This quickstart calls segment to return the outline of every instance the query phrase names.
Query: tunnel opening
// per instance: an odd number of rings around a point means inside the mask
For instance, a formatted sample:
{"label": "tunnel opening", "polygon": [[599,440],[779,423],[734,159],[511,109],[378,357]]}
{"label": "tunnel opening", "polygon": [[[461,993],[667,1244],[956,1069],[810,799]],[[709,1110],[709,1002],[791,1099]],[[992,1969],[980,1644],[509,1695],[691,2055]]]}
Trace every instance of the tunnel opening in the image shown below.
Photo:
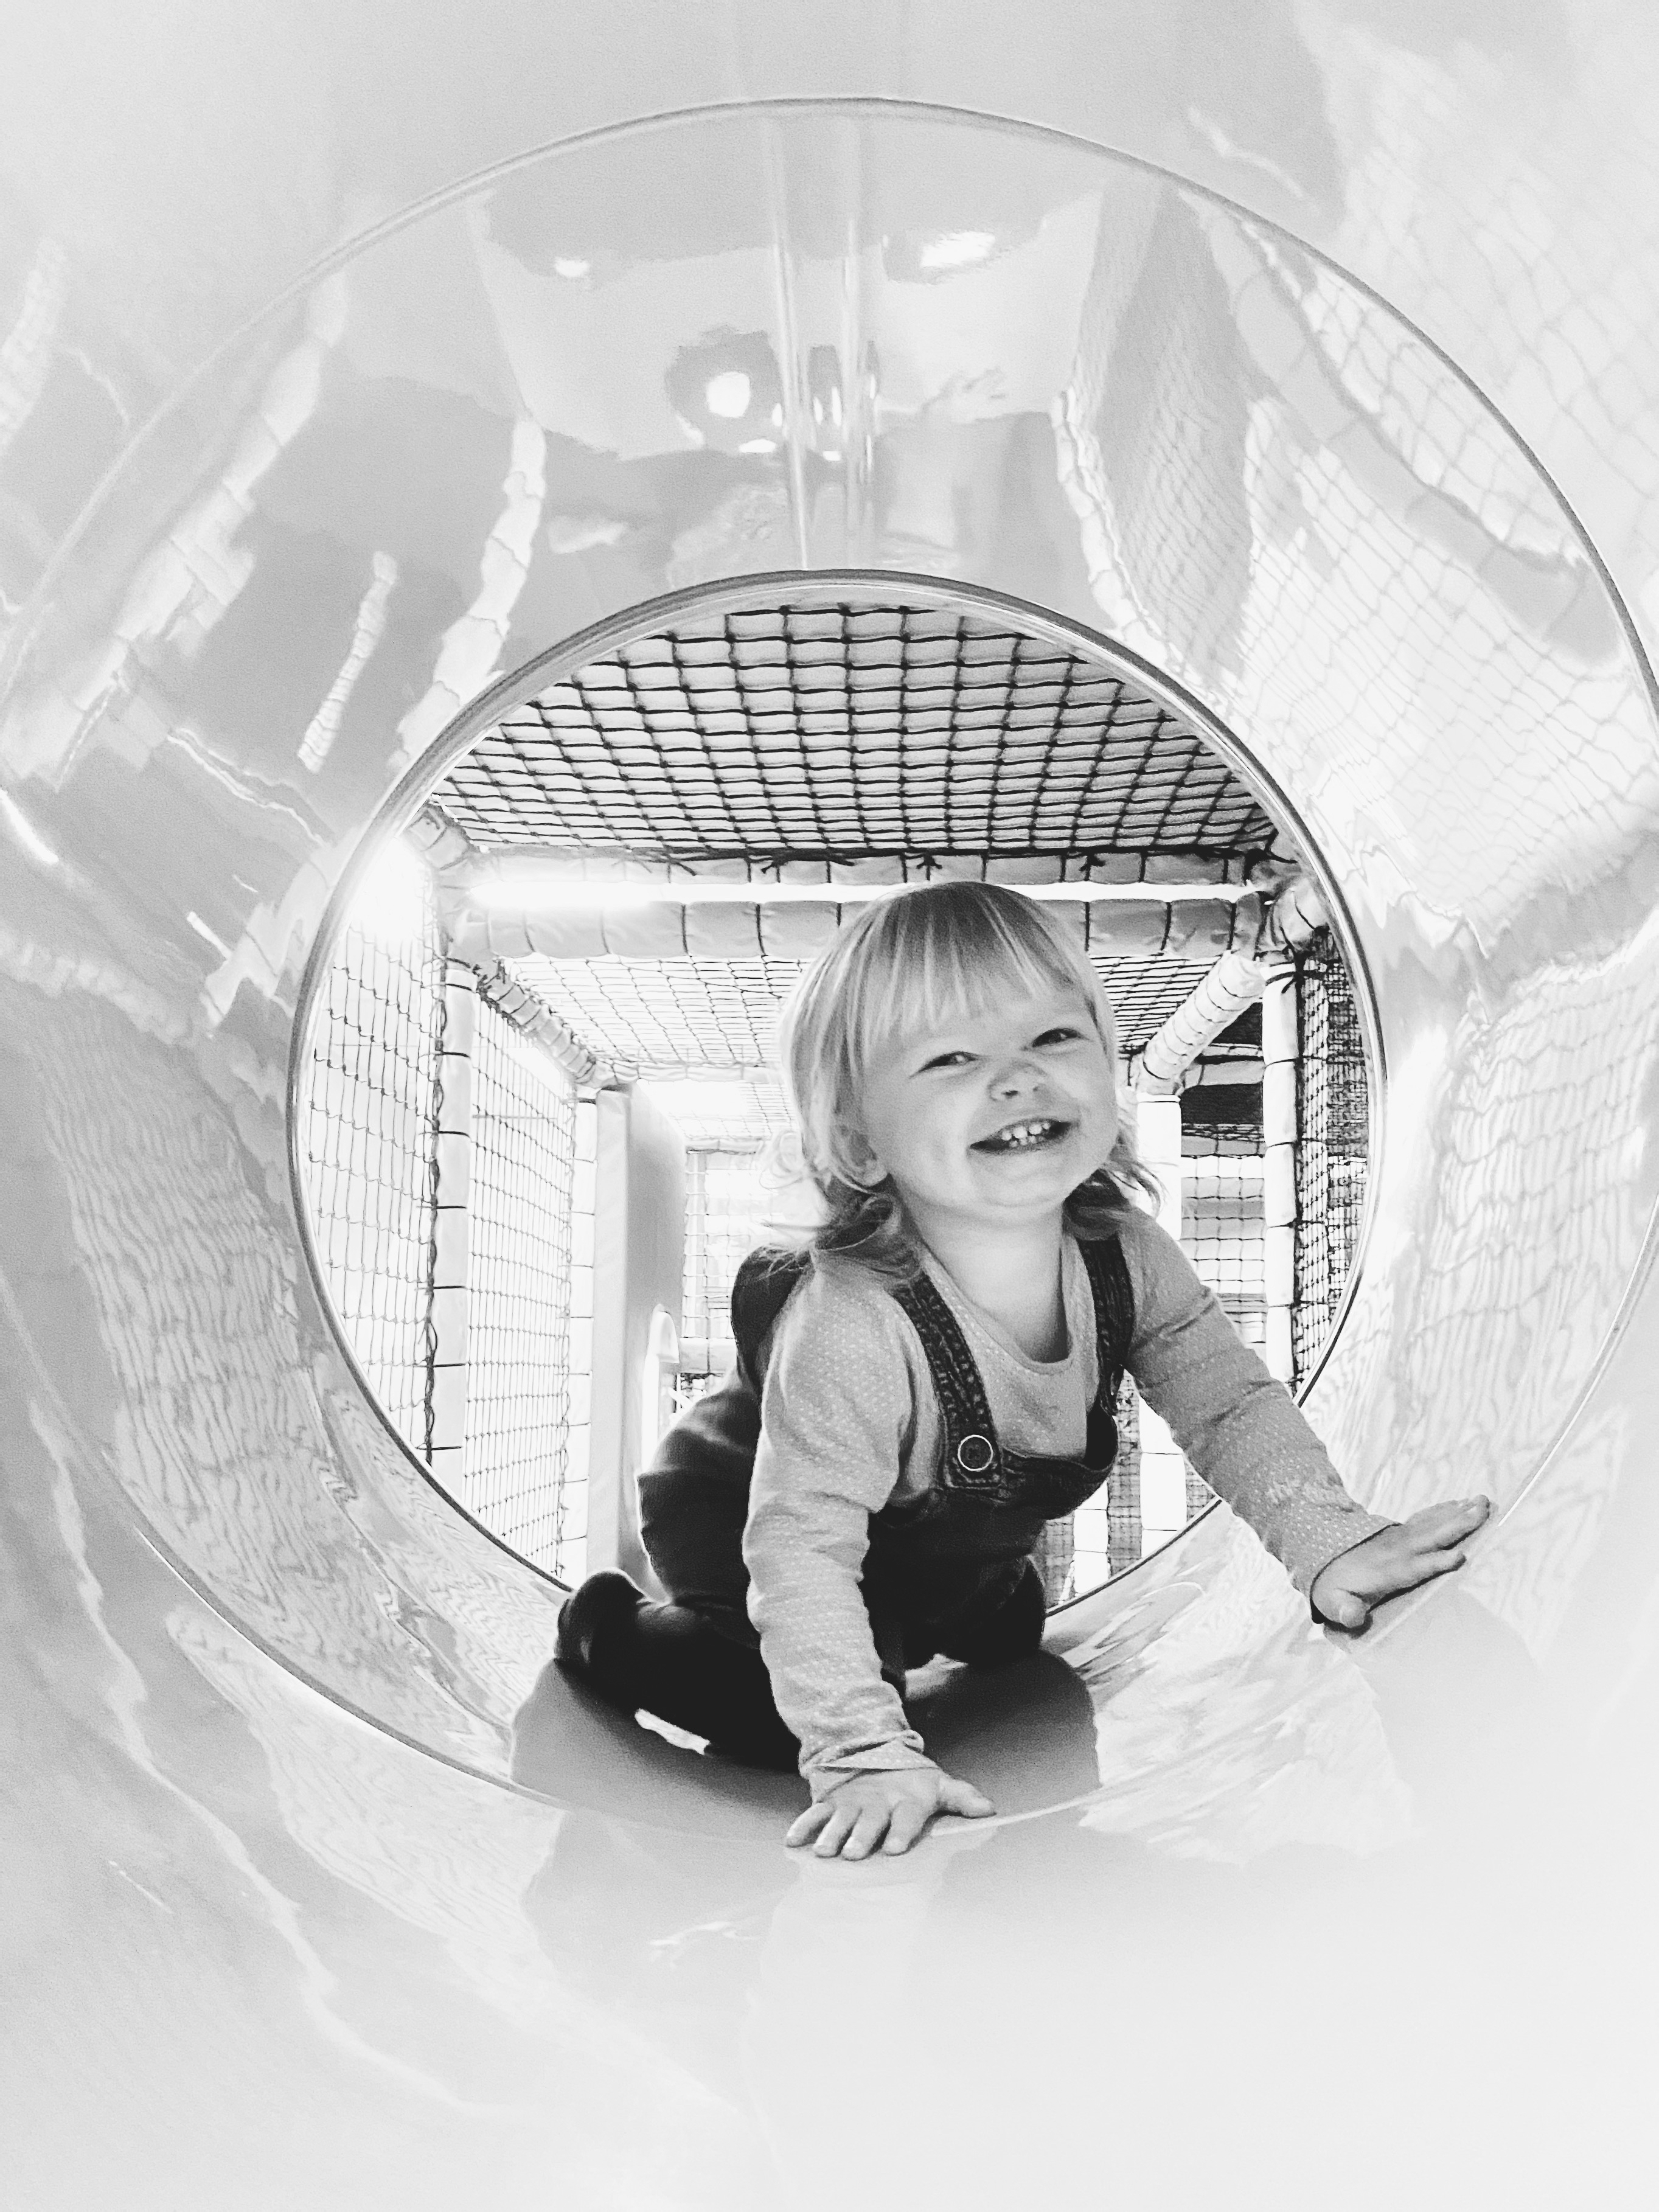
{"label": "tunnel opening", "polygon": [[[633,1486],[663,1427],[730,1367],[730,1285],[746,1250],[800,1234],[805,1219],[772,1050],[779,1006],[807,962],[860,903],[904,884],[963,875],[1016,884],[1080,937],[1117,1012],[1125,1096],[1164,1193],[1161,1214],[1239,1330],[1292,1389],[1310,1379],[1331,1340],[1358,1257],[1370,1159],[1373,1082],[1360,994],[1311,879],[1305,836],[1207,721],[1130,661],[980,595],[871,584],[830,593],[798,578],[787,589],[683,604],[521,696],[471,738],[364,876],[319,951],[295,1131],[313,1251],[336,1323],[386,1419],[434,1480],[505,1545],[562,1583],[611,1564],[647,1580]],[[1051,1608],[1087,1594],[1170,1542],[1212,1501],[1167,1431],[1125,1382],[1117,1468],[1099,1498],[1048,1530],[1042,1563]]]}

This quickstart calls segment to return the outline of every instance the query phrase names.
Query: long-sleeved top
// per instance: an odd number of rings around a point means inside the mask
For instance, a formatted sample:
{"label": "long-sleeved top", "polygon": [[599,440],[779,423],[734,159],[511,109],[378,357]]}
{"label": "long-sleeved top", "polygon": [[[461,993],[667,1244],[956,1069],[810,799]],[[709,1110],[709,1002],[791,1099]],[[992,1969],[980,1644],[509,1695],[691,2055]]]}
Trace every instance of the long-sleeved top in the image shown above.
{"label": "long-sleeved top", "polygon": [[[802,1742],[801,1771],[819,1797],[853,1771],[929,1764],[894,1688],[883,1677],[859,1583],[872,1515],[928,1487],[939,1467],[944,1431],[921,1338],[881,1278],[853,1261],[822,1256],[791,1296],[771,1334],[743,1546],[749,1605],[781,1715]],[[1288,1394],[1243,1342],[1174,1241],[1148,1216],[1135,1212],[1121,1227],[1136,1315],[1127,1364],[1142,1398],[1165,1420],[1201,1477],[1249,1524],[1305,1594],[1326,1564],[1390,1523],[1364,1510],[1344,1489],[1322,1444]],[[1068,1348],[1061,1359],[1029,1359],[928,1255],[923,1262],[959,1322],[980,1368],[996,1431],[1012,1450],[1061,1459],[1079,1455],[1098,1376],[1091,1288],[1078,1247],[1065,1237],[1061,1280]]]}

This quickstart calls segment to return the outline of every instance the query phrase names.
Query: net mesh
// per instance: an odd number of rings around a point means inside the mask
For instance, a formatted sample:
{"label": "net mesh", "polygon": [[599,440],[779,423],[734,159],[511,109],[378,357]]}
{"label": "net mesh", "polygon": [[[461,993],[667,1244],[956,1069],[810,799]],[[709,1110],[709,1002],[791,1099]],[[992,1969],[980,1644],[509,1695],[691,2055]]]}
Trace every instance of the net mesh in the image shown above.
{"label": "net mesh", "polygon": [[586,960],[527,959],[509,963],[514,975],[533,989],[597,1054],[621,1071],[642,1074],[689,1068],[747,1073],[771,1069],[779,1008],[805,963],[784,960],[634,959],[604,956]]}
{"label": "net mesh", "polygon": [[775,1073],[767,1069],[731,1081],[688,1079],[648,1081],[641,1086],[681,1132],[690,1152],[751,1153],[765,1137],[789,1126],[781,1084]]}
{"label": "net mesh", "polygon": [[1115,1416],[1119,1441],[1118,1452],[1106,1485],[1072,1517],[1069,1546],[1048,1549],[1041,1561],[1050,1606],[1058,1605],[1097,1587],[1138,1563],[1143,1555],[1140,1495],[1139,1400],[1133,1383],[1126,1378],[1116,1401]]}
{"label": "net mesh", "polygon": [[1349,1275],[1364,1205],[1368,1157],[1369,1104],[1364,1048],[1357,1003],[1344,963],[1328,930],[1319,932],[1297,961],[1297,996],[1300,1043],[1297,1067],[1297,1111],[1296,1285],[1291,1329],[1297,1382],[1310,1375],[1327,1340]]}
{"label": "net mesh", "polygon": [[757,1179],[756,1152],[693,1149],[687,1153],[687,1224],[683,1331],[687,1339],[716,1346],[730,1346],[732,1340],[729,1308],[732,1288],[743,1258],[758,1244],[767,1241],[766,1195]]}
{"label": "net mesh", "polygon": [[411,1448],[424,1456],[429,1448],[431,1411],[430,1287],[434,1233],[436,1060],[443,1017],[443,968],[429,886],[422,877],[418,908],[394,933],[353,923],[346,928],[328,974],[313,1035],[302,1103],[301,1146],[314,1237],[325,1279],[355,1354],[380,1406]]}
{"label": "net mesh", "polygon": [[556,1570],[576,1534],[565,1481],[569,1415],[572,1221],[575,1158],[574,1086],[484,1000],[479,1001],[474,1044],[464,1503],[492,1530],[535,1563]]}
{"label": "net mesh", "polygon": [[[759,1139],[783,1123],[774,1075],[778,1012],[805,963],[782,959],[632,958],[606,956],[581,959],[524,958],[507,963],[514,975],[542,999],[598,1057],[629,1077],[666,1077],[690,1070],[738,1075],[754,1084],[758,1119],[750,1133]],[[1102,958],[1092,963],[1116,1014],[1124,1052],[1139,1048],[1193,992],[1207,972],[1207,962],[1173,958]]]}
{"label": "net mesh", "polygon": [[[354,1353],[381,1407],[410,1447],[426,1462],[433,1457],[434,1368],[455,1350],[439,1342],[433,1299],[441,1182],[439,1054],[446,1042],[445,959],[429,876],[415,869],[389,906],[377,885],[361,899],[334,951],[314,1019],[300,1112],[305,1179],[321,1272]],[[576,1413],[586,1415],[585,1379],[574,1375],[573,1350],[586,1356],[578,1301],[591,1311],[591,1287],[572,1250],[582,1224],[577,1182],[577,1104],[569,1081],[483,999],[478,1000],[471,1060],[465,1423],[459,1498],[486,1526],[527,1558],[557,1571],[580,1556],[586,1467],[572,1468]],[[591,1141],[586,1196],[591,1233]]]}
{"label": "net mesh", "polygon": [[1253,796],[1190,726],[1114,672],[1054,645],[951,611],[848,605],[750,610],[628,642],[509,714],[453,769],[436,795],[444,810],[481,846],[624,851],[664,859],[816,860],[943,853],[1069,854],[1080,867],[1092,854],[1261,855],[1274,845],[1273,825]]}
{"label": "net mesh", "polygon": [[1182,1246],[1194,1267],[1247,1342],[1259,1348],[1265,1340],[1265,1280],[1262,1238],[1264,1224],[1263,1162],[1260,1153],[1253,1154],[1188,1155],[1183,1175]]}
{"label": "net mesh", "polygon": [[592,1100],[578,1099],[575,1108],[571,1221],[571,1279],[568,1328],[568,1410],[564,1476],[559,1504],[558,1549],[553,1569],[563,1581],[580,1581],[585,1569],[586,1551],[591,1401],[596,1187],[597,1115]]}
{"label": "net mesh", "polygon": [[[1237,881],[1283,848],[1255,798],[1190,726],[1114,673],[1054,646],[951,611],[846,607],[753,610],[629,643],[513,713],[454,768],[434,797],[477,845],[775,873],[798,860],[822,872],[888,866],[902,880],[1024,854],[1046,875],[1147,878],[1164,871]],[[593,1110],[481,1000],[475,1065],[465,1503],[519,1551],[572,1579],[585,1564],[594,1231]],[[434,1217],[433,1063],[443,997],[429,889],[418,927],[394,942],[349,928],[331,975],[307,1103],[307,1162],[325,1273],[376,1393],[417,1451],[430,1447]],[[792,958],[605,957],[518,960],[509,971],[600,1060],[643,1083],[686,1139],[688,1200],[681,1339],[702,1350],[678,1386],[682,1403],[711,1386],[729,1358],[728,1294],[742,1255],[770,1233],[757,1155],[787,1119],[773,1064],[780,1006],[804,964]],[[1301,963],[1303,1156],[1295,1357],[1305,1373],[1340,1302],[1364,1191],[1366,1093],[1362,1048],[1340,957],[1325,939]],[[1264,1341],[1260,1017],[1248,1013],[1200,1056],[1182,1097],[1182,1244],[1248,1341]],[[1139,1405],[1125,1384],[1118,1466],[1101,1495],[1046,1540],[1045,1574],[1056,1602],[1120,1572],[1164,1536],[1141,1521]],[[1096,957],[1127,1053],[1137,1052],[1204,979],[1205,960]],[[1210,1501],[1188,1469],[1188,1515]]]}

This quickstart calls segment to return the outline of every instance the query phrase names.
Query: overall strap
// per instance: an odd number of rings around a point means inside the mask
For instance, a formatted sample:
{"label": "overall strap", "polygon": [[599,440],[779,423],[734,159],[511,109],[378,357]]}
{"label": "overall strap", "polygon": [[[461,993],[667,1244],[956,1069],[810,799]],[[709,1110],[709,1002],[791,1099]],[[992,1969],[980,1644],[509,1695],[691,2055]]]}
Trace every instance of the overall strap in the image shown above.
{"label": "overall strap", "polygon": [[1119,1236],[1115,1234],[1099,1240],[1079,1241],[1079,1249],[1091,1282],[1096,1320],[1098,1380],[1096,1404],[1109,1410],[1114,1406],[1126,1370],[1133,1334],[1134,1313],[1133,1290]]}
{"label": "overall strap", "polygon": [[[1006,1456],[995,1429],[980,1370],[960,1325],[937,1285],[924,1273],[895,1289],[892,1294],[916,1329],[927,1356],[945,1430],[945,1455],[952,1484],[995,1489],[1006,1477]],[[1133,1291],[1119,1238],[1115,1235],[1098,1241],[1079,1241],[1090,1285],[1095,1316],[1098,1380],[1092,1411],[1111,1416],[1126,1369],[1134,1323]]]}
{"label": "overall strap", "polygon": [[945,1455],[952,1481],[994,1488],[1003,1477],[1003,1459],[980,1370],[960,1326],[939,1290],[924,1273],[894,1288],[892,1295],[915,1326],[927,1357],[945,1429]]}

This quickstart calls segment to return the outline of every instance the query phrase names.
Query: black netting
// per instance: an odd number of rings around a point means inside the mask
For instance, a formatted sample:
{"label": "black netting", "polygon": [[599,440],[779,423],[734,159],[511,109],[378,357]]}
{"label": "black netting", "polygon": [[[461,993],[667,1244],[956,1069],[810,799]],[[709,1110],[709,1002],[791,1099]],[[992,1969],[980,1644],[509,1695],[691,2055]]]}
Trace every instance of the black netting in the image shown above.
{"label": "black netting", "polygon": [[1292,1328],[1297,1381],[1309,1374],[1327,1338],[1347,1279],[1363,1210],[1368,1162],[1369,1101],[1363,1033],[1349,976],[1328,931],[1321,931],[1297,963],[1297,1009],[1301,1044],[1297,1085],[1299,1140],[1297,1152],[1296,1287]]}
{"label": "black netting", "polygon": [[1066,1542],[1052,1548],[1043,1559],[1045,1580],[1051,1606],[1080,1595],[1139,1563],[1143,1554],[1140,1494],[1139,1400],[1132,1382],[1126,1379],[1116,1403],[1119,1452],[1106,1485],[1072,1517]]}
{"label": "black netting", "polygon": [[[322,1272],[351,1346],[380,1403],[414,1450],[432,1460],[435,1374],[457,1358],[455,1345],[441,1343],[433,1297],[444,1182],[441,1182],[439,1056],[446,1040],[445,958],[428,881],[420,870],[416,893],[388,927],[374,895],[367,896],[335,948],[314,1024],[299,1115],[307,1189]],[[466,1286],[465,1409],[460,1498],[487,1527],[538,1563],[562,1567],[578,1553],[583,1531],[582,1469],[569,1467],[575,1103],[568,1079],[523,1042],[495,1008],[480,1000],[472,1054]]]}
{"label": "black netting", "polygon": [[314,1024],[300,1116],[301,1144],[313,1232],[324,1277],[352,1347],[384,1411],[411,1448],[425,1456],[429,1443],[432,1357],[430,1299],[435,1198],[436,1057],[443,1019],[443,965],[428,890],[404,928],[382,933],[365,926],[348,927],[335,953]]}
{"label": "black netting", "polygon": [[[574,1035],[599,1058],[628,1074],[667,1074],[691,1067],[747,1075],[773,1068],[779,1007],[805,963],[787,960],[638,959],[606,956],[579,960],[522,959],[509,963],[513,974],[552,1007]],[[1121,1045],[1126,1052],[1138,1048],[1199,985],[1207,970],[1207,962],[1172,959],[1102,959],[1094,963],[1118,1018]]]}
{"label": "black netting", "polygon": [[788,1127],[788,1115],[780,1081],[769,1071],[761,1071],[732,1081],[708,1081],[689,1077],[682,1080],[652,1080],[641,1086],[678,1129],[690,1152],[752,1153],[768,1137]]}
{"label": "black netting", "polygon": [[737,1270],[748,1252],[768,1239],[764,1217],[766,1194],[756,1180],[757,1153],[752,1150],[735,1152],[696,1149],[688,1152],[686,1162],[687,1213],[683,1315],[684,1335],[696,1341],[730,1344],[730,1297]]}
{"label": "black netting", "polygon": [[478,1005],[472,1071],[467,1376],[464,1502],[486,1525],[533,1562],[558,1571],[578,1534],[566,1463],[570,1409],[572,1224],[576,1110],[574,1086],[562,1071],[524,1042],[504,1018],[482,1000]]}
{"label": "black netting", "polygon": [[1081,868],[1091,854],[1254,857],[1273,845],[1273,826],[1252,795],[1190,726],[1113,671],[1056,646],[947,611],[845,605],[757,610],[631,641],[507,714],[454,769],[434,797],[478,844],[762,861],[940,853],[1066,854]]}
{"label": "black netting", "polygon": [[674,1071],[690,1067],[739,1073],[770,1067],[779,1007],[805,963],[781,960],[633,959],[600,957],[585,960],[526,959],[511,963],[513,972],[540,996],[598,1057],[629,1073]]}
{"label": "black netting", "polygon": [[1237,1118],[1195,1120],[1183,1119],[1183,1151],[1190,1158],[1201,1158],[1260,1154],[1262,1142],[1260,1115],[1249,1119]]}
{"label": "black netting", "polygon": [[[630,642],[513,713],[457,765],[434,797],[483,848],[553,855],[628,852],[661,866],[714,863],[763,878],[796,860],[830,872],[873,860],[902,880],[1027,855],[1066,878],[1239,879],[1277,844],[1272,823],[1245,787],[1181,718],[1104,666],[963,614],[892,608],[793,608],[740,613]],[[585,1531],[593,1167],[578,1158],[582,1114],[559,1084],[544,1097],[494,1014],[482,1007],[475,1073],[471,1366],[465,1486],[469,1504],[520,1548],[568,1573],[579,1571]],[[755,1153],[786,1119],[774,1060],[779,1011],[804,962],[756,957],[523,958],[511,971],[605,1065],[644,1082],[689,1147],[686,1273],[681,1333],[702,1364],[680,1378],[684,1399],[725,1364],[726,1304],[738,1261],[765,1229]],[[1302,1129],[1295,1360],[1306,1373],[1340,1300],[1358,1222],[1366,1164],[1365,1075],[1353,1004],[1338,954],[1322,939],[1301,962]],[[1205,1050],[1182,1096],[1182,1243],[1247,1342],[1266,1343],[1260,1013],[1250,1009]],[[313,1159],[335,1249],[406,1273],[402,1286],[353,1287],[362,1328],[385,1325],[421,1355],[432,1236],[430,1175],[422,1181],[418,1104],[400,1103],[393,1118],[410,1157],[394,1169],[379,1157],[392,1138],[348,1137],[372,1110],[327,1060],[311,1110],[341,1125]],[[1134,1564],[1181,1516],[1168,1437],[1149,1431],[1144,1523],[1139,1407],[1126,1387],[1120,1463],[1099,1498],[1046,1540],[1043,1567],[1052,1599],[1077,1594]],[[361,1007],[356,1065],[392,1067],[414,1101],[424,1050],[409,993],[361,933],[349,938],[331,994]],[[1095,959],[1127,1053],[1136,1053],[1202,982],[1209,960],[1150,956]],[[374,1354],[375,1379],[420,1440],[419,1372],[397,1376]],[[1210,1499],[1188,1470],[1188,1516]]]}
{"label": "black netting", "polygon": [[1182,1244],[1197,1273],[1216,1296],[1247,1343],[1260,1350],[1266,1340],[1263,1235],[1265,1219],[1262,1160],[1259,1145],[1255,1153],[1188,1153],[1182,1163]]}

